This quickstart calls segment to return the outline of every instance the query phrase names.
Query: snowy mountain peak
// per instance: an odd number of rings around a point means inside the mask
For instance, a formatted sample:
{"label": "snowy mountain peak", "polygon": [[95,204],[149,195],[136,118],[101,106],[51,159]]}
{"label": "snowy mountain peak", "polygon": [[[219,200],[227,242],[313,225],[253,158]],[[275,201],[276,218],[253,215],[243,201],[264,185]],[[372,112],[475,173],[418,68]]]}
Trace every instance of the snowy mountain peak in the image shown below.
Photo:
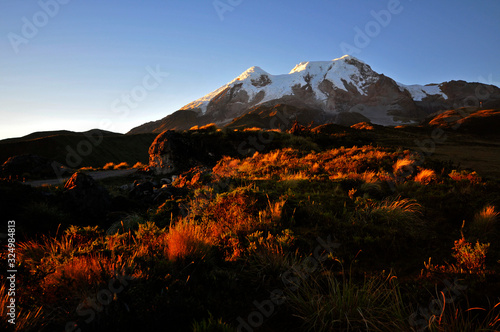
{"label": "snowy mountain peak", "polygon": [[235,79],[228,84],[230,84],[236,81],[241,81],[247,79],[257,79],[261,77],[259,76],[266,75],[268,76],[271,75],[259,67],[257,66],[253,66],[248,69],[240,75]]}
{"label": "snowy mountain peak", "polygon": [[231,119],[244,115],[250,109],[261,105],[282,104],[310,108],[324,112],[325,117],[335,116],[341,113],[355,113],[360,114],[374,123],[391,125],[421,117],[418,104],[432,100],[436,107],[448,101],[448,95],[444,93],[441,85],[404,85],[376,72],[366,63],[350,55],[345,55],[329,61],[308,61],[299,63],[287,74],[273,75],[256,66],[251,67],[222,87],[184,106],[181,110],[191,110],[197,112],[199,116],[209,117],[218,124],[225,123]]}
{"label": "snowy mountain peak", "polygon": [[[278,109],[284,109],[280,117],[286,116],[290,123],[295,120],[307,123],[323,124],[330,122],[348,125],[366,121],[382,125],[399,125],[403,123],[415,123],[425,119],[428,115],[441,110],[456,108],[457,105],[467,105],[468,100],[466,96],[477,95],[477,91],[488,91],[491,101],[485,99],[476,101],[495,107],[500,104],[500,89],[489,85],[459,81],[451,81],[438,84],[416,85],[407,85],[399,83],[384,75],[376,72],[366,63],[350,55],[346,55],[329,61],[310,61],[298,63],[288,74],[273,75],[256,66],[249,68],[236,78],[212,92],[186,105],[176,112],[154,123],[149,123],[131,130],[135,133],[146,132],[154,126],[158,132],[168,129],[182,130],[211,123],[221,126],[260,126],[273,128],[274,115],[278,114]],[[290,114],[284,112],[289,107]]]}
{"label": "snowy mountain peak", "polygon": [[314,61],[302,62],[296,65],[288,74],[291,74],[304,71],[311,72],[325,72],[331,70],[335,66],[337,67],[356,66],[356,65],[367,66],[364,62],[350,55],[344,55],[344,56],[334,59],[330,61]]}

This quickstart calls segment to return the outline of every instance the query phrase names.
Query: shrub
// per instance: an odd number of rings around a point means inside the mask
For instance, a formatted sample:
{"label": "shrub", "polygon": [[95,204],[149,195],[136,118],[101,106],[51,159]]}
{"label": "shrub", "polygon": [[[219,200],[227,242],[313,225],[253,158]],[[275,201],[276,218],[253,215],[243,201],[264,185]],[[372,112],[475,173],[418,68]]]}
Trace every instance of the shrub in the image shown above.
{"label": "shrub", "polygon": [[475,171],[471,172],[464,170],[463,170],[459,172],[455,170],[451,170],[453,171],[449,174],[449,177],[456,181],[468,181],[473,184],[478,184],[482,182],[482,179]]}
{"label": "shrub", "polygon": [[125,169],[131,168],[129,164],[125,162],[120,162],[122,163],[116,164],[113,168],[114,170]]}
{"label": "shrub", "polygon": [[106,163],[103,167],[104,170],[111,170],[115,168],[115,164],[112,162],[108,162],[110,163]]}
{"label": "shrub", "polygon": [[135,163],[132,167],[132,168],[137,169],[141,169],[146,167],[147,165],[144,164],[140,162]]}
{"label": "shrub", "polygon": [[484,272],[485,268],[485,262],[486,254],[490,245],[491,244],[481,244],[478,240],[474,246],[469,242],[468,243],[462,235],[462,238],[456,241],[453,248],[454,252],[452,255],[457,261],[457,268],[461,271],[467,272],[472,274]]}

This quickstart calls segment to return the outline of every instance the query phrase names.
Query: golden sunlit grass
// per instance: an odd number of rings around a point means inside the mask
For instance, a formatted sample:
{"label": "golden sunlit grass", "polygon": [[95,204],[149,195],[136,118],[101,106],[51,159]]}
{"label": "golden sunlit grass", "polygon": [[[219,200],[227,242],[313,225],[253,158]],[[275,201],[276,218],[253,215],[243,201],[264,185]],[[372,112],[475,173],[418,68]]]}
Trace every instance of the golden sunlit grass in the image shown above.
{"label": "golden sunlit grass", "polygon": [[[33,304],[21,304],[19,319],[32,331],[40,330],[40,325],[49,322],[59,324],[49,316],[59,312],[74,314],[82,300],[94,295],[118,274],[137,278],[118,299],[126,299],[127,306],[117,300],[101,313],[95,323],[96,328],[109,317],[113,324],[127,324],[127,320],[112,311],[111,307],[126,316],[132,311],[142,322],[170,311],[176,316],[196,314],[182,322],[182,327],[167,325],[172,330],[185,330],[187,324],[199,330],[211,328],[230,329],[236,315],[245,314],[254,299],[264,299],[278,285],[288,300],[281,311],[304,323],[304,330],[324,331],[339,330],[409,331],[418,329],[407,321],[415,308],[426,304],[417,289],[422,289],[421,258],[415,259],[414,247],[423,253],[444,251],[457,262],[443,266],[426,265],[428,279],[437,274],[465,275],[473,281],[493,272],[486,270],[486,262],[498,260],[498,248],[483,241],[483,233],[495,234],[499,215],[492,204],[497,202],[492,195],[475,197],[484,187],[469,185],[483,180],[469,172],[452,172],[449,180],[439,168],[428,168],[432,163],[416,166],[417,156],[408,151],[393,151],[371,146],[356,146],[322,150],[283,148],[242,158],[223,157],[215,167],[210,178],[185,187],[186,193],[172,195],[148,206],[148,211],[131,211],[107,227],[108,232],[96,226],[70,226],[54,237],[46,236],[18,243],[19,260],[24,268],[23,285]],[[450,310],[443,308],[424,324],[432,331],[465,330],[475,327],[496,329],[499,323],[498,304],[493,310],[454,308]],[[387,267],[381,256],[390,256],[390,266],[408,270],[408,289],[400,287],[392,274],[373,274]],[[456,222],[464,215],[471,219],[468,235],[454,242],[448,235],[458,231]],[[327,236],[340,243],[334,251],[318,246]],[[351,262],[355,273],[339,268],[338,261]],[[0,302],[6,303],[5,288],[0,288]],[[223,319],[206,318],[210,311]],[[45,203],[35,211],[45,211],[49,203]],[[285,288],[283,276],[292,275]],[[303,144],[308,140],[302,136],[295,144]],[[327,251],[331,253],[322,257],[314,257]],[[108,169],[114,169],[117,165],[110,163]],[[278,325],[282,316],[275,316]],[[84,309],[93,309],[85,303]]]}
{"label": "golden sunlit grass", "polygon": [[110,258],[100,255],[84,256],[74,257],[58,265],[54,272],[46,276],[41,286],[47,296],[46,301],[50,303],[56,303],[67,298],[76,298],[83,297],[89,292],[103,283],[107,283],[114,276],[113,271],[115,271],[116,262],[110,260]]}
{"label": "golden sunlit grass", "polygon": [[140,162],[135,163],[132,167],[132,168],[137,169],[141,169],[146,167],[146,165]]}
{"label": "golden sunlit grass", "polygon": [[428,262],[424,262],[425,268],[429,271],[435,271],[447,273],[455,273],[462,274],[464,273],[476,275],[483,275],[486,270],[486,255],[490,246],[490,243],[480,243],[478,239],[475,244],[474,244],[466,240],[463,234],[459,240],[454,241],[452,256],[455,258],[456,262],[455,264],[446,263],[446,265],[433,265],[430,257]]}
{"label": "golden sunlit grass", "polygon": [[478,184],[482,182],[482,178],[474,171],[473,172],[465,171],[465,170],[460,172],[453,170],[449,175],[449,177],[456,181],[468,181],[473,184]]}
{"label": "golden sunlit grass", "polygon": [[126,169],[130,168],[130,165],[129,164],[125,162],[120,162],[122,163],[117,164],[112,168],[115,170]]}
{"label": "golden sunlit grass", "polygon": [[415,176],[414,181],[426,185],[428,184],[435,179],[436,179],[436,175],[433,169],[423,169]]}
{"label": "golden sunlit grass", "polygon": [[[15,312],[15,327],[17,331],[31,331],[36,329],[45,324],[49,318],[49,315],[45,312],[43,307],[40,307],[32,311],[23,309],[16,305]],[[11,330],[14,325],[6,321],[12,317],[7,315],[11,309],[6,306],[12,306],[10,301],[11,297],[9,295],[9,287],[6,286],[7,283],[3,283],[0,287],[0,317],[3,317],[0,321],[0,329],[7,331]]]}
{"label": "golden sunlit grass", "polygon": [[374,183],[379,180],[376,170],[366,170],[371,167],[379,169],[381,165],[388,165],[395,162],[397,155],[393,153],[378,150],[370,146],[334,149],[319,153],[304,154],[296,150],[289,148],[274,151],[264,154],[256,153],[251,157],[242,160],[226,157],[220,160],[213,170],[218,176],[233,177],[238,176],[253,180],[275,179],[286,180],[300,180],[313,179],[322,175],[326,175],[331,179],[339,179],[347,176],[351,178],[359,178],[368,183]]}
{"label": "golden sunlit grass", "polygon": [[200,225],[187,221],[180,221],[174,227],[170,227],[166,242],[166,255],[169,259],[174,261],[176,260],[188,258],[202,258],[207,255],[211,247],[211,241],[205,234],[204,230]]}
{"label": "golden sunlit grass", "polygon": [[413,169],[414,160],[413,160],[409,158],[403,158],[397,160],[393,167],[393,173],[397,176],[407,176],[412,174],[414,170]]}
{"label": "golden sunlit grass", "polygon": [[104,170],[113,170],[115,166],[116,165],[112,162],[108,162],[110,163],[106,163],[103,167]]}
{"label": "golden sunlit grass", "polygon": [[495,232],[497,226],[498,220],[500,213],[496,211],[494,206],[490,205],[486,206],[479,212],[475,215],[471,224],[470,227],[474,235],[479,236],[483,236]]}
{"label": "golden sunlit grass", "polygon": [[453,249],[454,251],[453,256],[457,261],[457,268],[461,271],[467,271],[468,273],[477,274],[482,272],[486,269],[485,262],[486,254],[490,245],[491,244],[483,244],[478,241],[474,245],[467,241],[462,235],[462,238],[456,241],[455,241]]}
{"label": "golden sunlit grass", "polygon": [[201,126],[196,125],[190,128],[191,131],[216,131],[217,129],[217,127],[215,123],[211,123]]}
{"label": "golden sunlit grass", "polygon": [[359,130],[374,130],[374,126],[369,123],[365,122],[361,122],[356,124],[355,124],[351,126],[351,128]]}

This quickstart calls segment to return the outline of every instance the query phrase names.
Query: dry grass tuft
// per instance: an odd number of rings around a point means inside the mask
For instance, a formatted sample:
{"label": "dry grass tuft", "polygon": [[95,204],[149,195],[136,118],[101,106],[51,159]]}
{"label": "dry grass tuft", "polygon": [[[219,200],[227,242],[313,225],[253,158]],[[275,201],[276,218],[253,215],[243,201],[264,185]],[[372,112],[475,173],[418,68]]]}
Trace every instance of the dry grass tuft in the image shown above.
{"label": "dry grass tuft", "polygon": [[490,205],[484,207],[481,211],[476,214],[471,224],[471,230],[473,234],[477,236],[481,236],[486,235],[490,233],[495,232],[496,226],[497,221],[500,214],[500,212],[496,212],[495,207]]}
{"label": "dry grass tuft", "polygon": [[104,170],[113,170],[115,168],[115,164],[112,162],[108,162],[110,163],[106,163],[103,167]]}
{"label": "dry grass tuft", "polygon": [[414,181],[426,185],[430,183],[432,181],[436,179],[436,175],[434,171],[435,170],[427,169],[423,169],[415,176]]}
{"label": "dry grass tuft", "polygon": [[130,165],[129,164],[125,162],[121,162],[121,163],[115,165],[113,169],[116,170],[125,169],[129,169],[130,167]]}
{"label": "dry grass tuft", "polygon": [[359,130],[374,130],[374,126],[369,123],[365,122],[361,122],[356,124],[355,124],[351,126],[351,128]]}
{"label": "dry grass tuft", "polygon": [[393,171],[396,176],[401,176],[405,177],[410,175],[413,174],[414,170],[414,160],[411,159],[407,157],[401,159],[400,160],[399,158],[393,166]]}
{"label": "dry grass tuft", "polygon": [[203,228],[199,225],[188,221],[182,221],[173,226],[170,227],[168,236],[166,242],[165,254],[170,260],[174,261],[187,258],[202,258],[208,253],[211,247],[211,241],[206,235]]}

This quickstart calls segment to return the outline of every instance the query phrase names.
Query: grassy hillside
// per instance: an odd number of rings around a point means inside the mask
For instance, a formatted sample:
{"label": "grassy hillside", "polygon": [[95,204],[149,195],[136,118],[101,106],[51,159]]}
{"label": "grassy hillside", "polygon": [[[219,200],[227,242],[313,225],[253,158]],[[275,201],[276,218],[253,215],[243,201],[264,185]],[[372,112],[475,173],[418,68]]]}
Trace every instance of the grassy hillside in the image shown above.
{"label": "grassy hillside", "polygon": [[[17,328],[23,331],[55,331],[59,330],[106,331],[168,330],[173,331],[407,331],[495,331],[500,329],[500,197],[500,182],[435,157],[439,150],[426,154],[418,142],[431,138],[438,146],[457,146],[468,137],[454,131],[447,132],[447,139],[440,140],[432,128],[382,128],[362,124],[355,129],[328,125],[312,130],[296,128],[296,135],[278,132],[238,131],[185,132],[185,136],[203,136],[222,145],[227,137],[255,138],[272,136],[272,141],[262,145],[273,147],[245,156],[225,156],[209,169],[197,168],[181,174],[158,200],[130,196],[119,188],[135,180],[160,182],[155,176],[105,180],[101,183],[112,194],[110,209],[100,223],[74,215],[59,199],[65,195],[61,188],[32,189],[18,184],[1,182],[2,201],[8,201],[19,231],[29,225],[39,231],[18,241],[18,261]],[[9,327],[6,321],[7,287],[0,288],[1,327]],[[7,250],[2,250],[1,261],[7,265]],[[7,285],[6,277],[0,276],[1,285]],[[117,222],[110,225],[106,221],[113,217]],[[488,144],[478,138],[473,144]]]}
{"label": "grassy hillside", "polygon": [[79,162],[77,168],[82,167],[101,167],[108,162],[126,162],[132,165],[137,162],[148,163],[148,149],[157,134],[126,135],[100,131],[102,135],[102,142],[96,134],[90,138],[83,133],[65,132],[49,132],[37,133],[17,139],[11,139],[0,141],[0,163],[4,162],[11,156],[23,154],[36,154],[56,161],[64,165],[68,164],[67,159],[70,154],[69,161],[75,163]]}

